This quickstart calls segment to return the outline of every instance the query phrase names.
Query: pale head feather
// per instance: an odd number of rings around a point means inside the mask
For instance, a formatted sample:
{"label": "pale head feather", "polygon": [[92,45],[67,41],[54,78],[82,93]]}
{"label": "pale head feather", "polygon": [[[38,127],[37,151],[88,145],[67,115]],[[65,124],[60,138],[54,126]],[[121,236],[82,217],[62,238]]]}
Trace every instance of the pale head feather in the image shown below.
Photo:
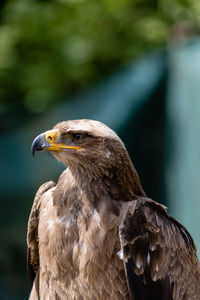
{"label": "pale head feather", "polygon": [[58,123],[54,128],[59,128],[63,127],[67,130],[65,131],[73,131],[78,132],[78,131],[82,132],[86,132],[93,135],[94,136],[98,137],[102,137],[114,139],[119,141],[123,144],[121,140],[118,136],[113,130],[103,123],[99,121],[86,119],[80,119],[76,120],[70,120]]}

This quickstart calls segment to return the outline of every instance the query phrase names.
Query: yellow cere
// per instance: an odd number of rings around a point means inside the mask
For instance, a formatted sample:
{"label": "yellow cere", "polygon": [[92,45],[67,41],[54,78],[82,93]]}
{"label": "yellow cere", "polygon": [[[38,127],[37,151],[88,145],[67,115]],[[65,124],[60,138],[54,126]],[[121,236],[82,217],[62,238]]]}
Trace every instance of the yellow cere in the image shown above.
{"label": "yellow cere", "polygon": [[51,145],[53,143],[57,136],[57,130],[55,129],[47,131],[46,130],[45,136],[46,134],[46,139]]}
{"label": "yellow cere", "polygon": [[46,139],[50,145],[46,150],[51,151],[61,151],[63,149],[72,149],[79,150],[83,148],[76,146],[69,146],[64,144],[54,143],[55,140],[57,136],[57,129],[52,129],[54,130],[50,130],[45,132],[46,138]]}

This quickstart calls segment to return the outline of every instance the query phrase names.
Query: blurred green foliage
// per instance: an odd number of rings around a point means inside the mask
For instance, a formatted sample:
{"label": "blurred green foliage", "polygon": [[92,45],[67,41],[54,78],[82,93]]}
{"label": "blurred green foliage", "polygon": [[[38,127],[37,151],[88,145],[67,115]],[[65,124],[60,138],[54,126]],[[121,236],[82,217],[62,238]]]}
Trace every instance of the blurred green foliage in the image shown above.
{"label": "blurred green foliage", "polygon": [[0,114],[5,115],[9,112],[13,117],[26,116],[42,113],[58,101],[66,97],[69,93],[76,92],[101,79],[140,54],[153,48],[165,46],[169,36],[169,31],[172,25],[184,20],[190,24],[193,28],[198,29],[198,18],[200,14],[200,2],[195,0],[82,0],[3,0],[1,4],[0,21]]}

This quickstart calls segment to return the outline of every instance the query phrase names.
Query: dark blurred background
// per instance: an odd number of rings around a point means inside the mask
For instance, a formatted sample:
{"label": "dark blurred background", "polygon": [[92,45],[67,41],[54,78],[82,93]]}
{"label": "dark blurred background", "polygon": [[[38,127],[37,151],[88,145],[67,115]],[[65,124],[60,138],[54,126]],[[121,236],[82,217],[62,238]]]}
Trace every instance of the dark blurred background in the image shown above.
{"label": "dark blurred background", "polygon": [[116,130],[125,143],[142,181],[143,186],[148,196],[168,206],[169,212],[186,226],[192,234],[200,251],[199,220],[200,202],[200,117],[200,2],[195,0],[41,0],[1,0],[0,5],[0,128],[1,132],[0,159],[0,299],[10,300],[27,299],[30,287],[26,275],[26,227],[35,192],[42,183],[51,179],[56,180],[64,168],[53,158],[45,153],[38,153],[34,160],[31,156],[30,149],[32,141],[36,135],[52,127],[58,121],[77,118],[90,118],[102,121]]}

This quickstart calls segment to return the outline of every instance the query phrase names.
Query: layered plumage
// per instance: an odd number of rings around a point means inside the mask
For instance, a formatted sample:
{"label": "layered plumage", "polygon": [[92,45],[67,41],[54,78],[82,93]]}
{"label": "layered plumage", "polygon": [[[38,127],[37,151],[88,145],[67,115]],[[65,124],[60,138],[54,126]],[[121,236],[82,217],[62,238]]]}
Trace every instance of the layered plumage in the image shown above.
{"label": "layered plumage", "polygon": [[80,299],[88,300],[99,299],[169,300],[191,300],[200,299],[200,267],[196,255],[196,250],[191,236],[183,226],[167,214],[165,207],[146,197],[135,169],[121,140],[110,128],[100,122],[88,120],[74,120],[57,124],[54,129],[38,136],[33,142],[32,151],[43,150],[50,151],[54,156],[68,167],[61,175],[57,184],[51,181],[44,184],[40,187],[35,197],[31,213],[29,218],[27,239],[29,275],[33,283],[29,300]]}

